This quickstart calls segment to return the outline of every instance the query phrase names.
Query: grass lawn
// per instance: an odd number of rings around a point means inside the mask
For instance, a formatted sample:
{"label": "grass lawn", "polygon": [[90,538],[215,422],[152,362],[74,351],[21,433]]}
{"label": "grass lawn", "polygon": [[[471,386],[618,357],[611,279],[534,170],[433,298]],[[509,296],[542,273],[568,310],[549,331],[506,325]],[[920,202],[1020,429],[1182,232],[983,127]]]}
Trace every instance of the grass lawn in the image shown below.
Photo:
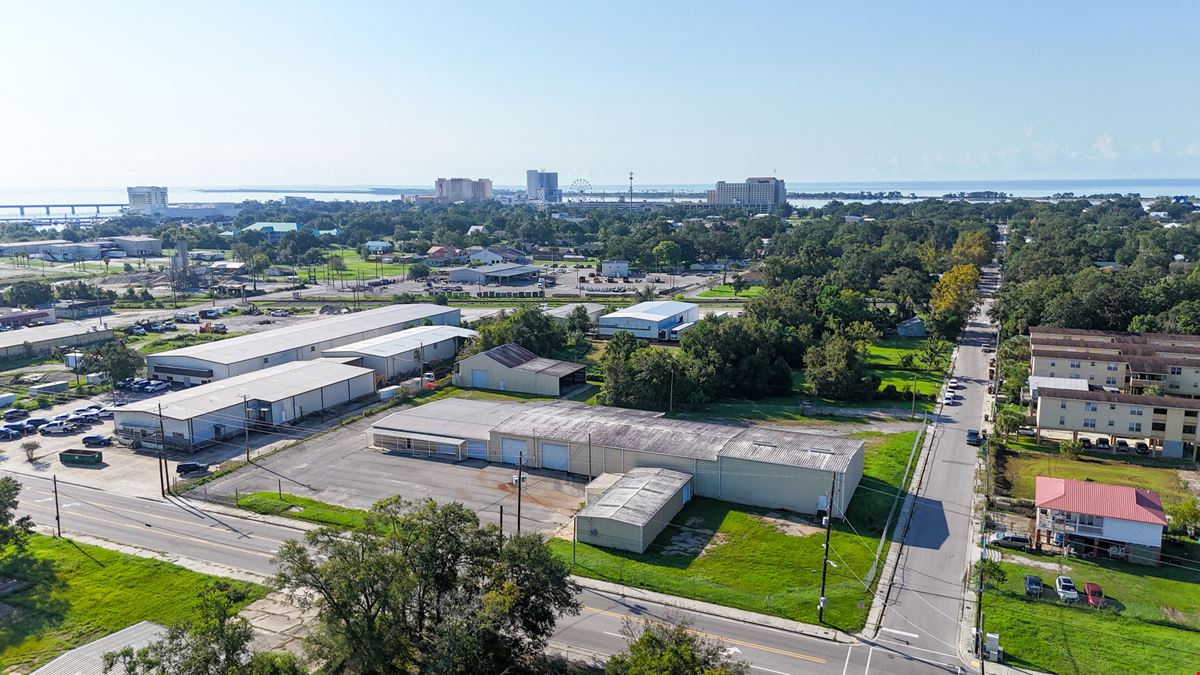
{"label": "grass lawn", "polygon": [[244,334],[236,332],[222,334],[212,333],[203,334],[190,332],[186,332],[166,337],[155,337],[148,340],[137,348],[142,354],[153,354],[179,348],[218,341]]}
{"label": "grass lawn", "polygon": [[281,496],[274,492],[256,492],[241,497],[238,503],[240,508],[267,515],[281,515],[305,521],[351,529],[362,527],[365,511],[331,504],[286,493]]}
{"label": "grass lawn", "polygon": [[[30,587],[2,598],[3,602],[18,609],[18,617],[0,622],[0,664],[14,672],[29,672],[65,651],[142,620],[168,624],[189,619],[193,614],[197,599],[209,577],[171,564],[45,536],[34,536],[30,541],[30,555],[23,559],[8,560],[3,565],[2,575],[31,582]],[[246,592],[246,602],[262,597],[267,589],[254,584],[229,581]]]}
{"label": "grass lawn", "polygon": [[1015,498],[1032,500],[1035,495],[1035,479],[1038,475],[1138,487],[1153,490],[1161,495],[1165,506],[1179,501],[1189,495],[1174,462],[1142,459],[1135,463],[1127,453],[1111,459],[1094,455],[1085,455],[1076,460],[1059,455],[1055,445],[1038,444],[1031,438],[1014,438],[1009,444],[1010,450],[1003,455],[1003,477],[997,483],[997,490],[1003,494]]}
{"label": "grass lawn", "polygon": [[876,368],[897,367],[901,366],[900,358],[905,354],[910,353],[920,361],[919,353],[924,338],[889,336],[872,345],[868,349],[868,361],[871,366]]}
{"label": "grass lawn", "polygon": [[[822,530],[816,526],[802,535],[785,533],[776,523],[763,517],[772,511],[696,497],[680,513],[673,523],[714,531],[703,555],[670,555],[663,552],[680,530],[669,527],[643,555],[578,544],[573,573],[802,621],[815,622],[824,542]],[[830,541],[836,568],[830,567],[826,594],[830,602],[824,618],[832,625],[851,632],[862,627],[870,604],[870,592],[860,580],[869,574],[894,492],[905,480],[903,472],[917,432],[898,434],[867,433],[859,435],[867,445],[864,485],[855,495],[847,515],[857,534],[845,523],[836,521]],[[570,562],[573,542],[557,539],[550,542],[556,554]]]}
{"label": "grass lawn", "polygon": [[[346,267],[346,272],[341,273],[341,279],[353,280],[358,272],[363,272],[367,278],[386,277],[402,277],[407,273],[408,265],[400,263],[383,264],[372,260],[365,260],[353,249],[338,249],[330,251],[330,255],[336,255],[342,258]],[[323,265],[318,272],[318,277],[324,279]]]}
{"label": "grass lawn", "polygon": [[747,287],[737,294],[734,293],[734,288],[730,285],[725,285],[717,286],[699,293],[697,297],[708,298],[752,298],[761,294],[764,290],[763,286],[756,285]]}
{"label": "grass lawn", "polygon": [[1195,672],[1200,661],[1200,570],[1200,545],[1169,545],[1163,553],[1187,558],[1188,569],[1173,566],[1149,567],[1106,561],[1098,562],[1022,553],[1028,559],[1051,564],[1065,563],[1061,573],[1072,577],[1078,587],[1088,582],[1098,583],[1104,590],[1110,606],[1103,610],[1090,609],[1085,603],[1069,606],[1058,603],[1051,588],[1044,588],[1043,600],[1027,600],[1023,593],[1023,575],[1036,574],[1051,586],[1058,571],[1011,562],[1002,563],[1008,578],[1003,587],[986,591],[983,608],[988,632],[998,632],[1010,664],[1056,673],[1149,672]]}

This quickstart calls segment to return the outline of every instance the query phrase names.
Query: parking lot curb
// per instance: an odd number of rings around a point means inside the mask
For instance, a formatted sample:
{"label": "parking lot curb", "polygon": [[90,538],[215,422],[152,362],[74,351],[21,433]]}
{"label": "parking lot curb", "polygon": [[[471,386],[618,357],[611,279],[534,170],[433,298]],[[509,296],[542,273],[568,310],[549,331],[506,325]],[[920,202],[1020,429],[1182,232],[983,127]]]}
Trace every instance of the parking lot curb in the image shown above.
{"label": "parking lot curb", "polygon": [[780,630],[838,643],[854,644],[859,640],[851,635],[834,629],[714,604],[589,578],[572,575],[572,581],[582,588],[656,603],[692,612]]}

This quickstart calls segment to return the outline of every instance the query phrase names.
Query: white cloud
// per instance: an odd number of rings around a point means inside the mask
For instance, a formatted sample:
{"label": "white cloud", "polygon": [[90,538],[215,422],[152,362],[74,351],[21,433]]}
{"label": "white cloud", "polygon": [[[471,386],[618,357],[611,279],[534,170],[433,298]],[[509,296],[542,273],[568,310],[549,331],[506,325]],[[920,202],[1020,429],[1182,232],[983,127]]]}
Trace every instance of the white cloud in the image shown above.
{"label": "white cloud", "polygon": [[1107,160],[1112,160],[1117,158],[1118,154],[1113,144],[1113,140],[1111,136],[1108,132],[1104,132],[1092,144],[1091,149],[1101,158]]}
{"label": "white cloud", "polygon": [[1032,140],[1033,135],[1035,131],[1035,125],[1032,123],[1028,123],[1022,127],[1023,133],[1027,141]]}
{"label": "white cloud", "polygon": [[1192,157],[1200,156],[1200,146],[1197,142],[1193,141],[1188,146],[1178,153],[1185,156]]}

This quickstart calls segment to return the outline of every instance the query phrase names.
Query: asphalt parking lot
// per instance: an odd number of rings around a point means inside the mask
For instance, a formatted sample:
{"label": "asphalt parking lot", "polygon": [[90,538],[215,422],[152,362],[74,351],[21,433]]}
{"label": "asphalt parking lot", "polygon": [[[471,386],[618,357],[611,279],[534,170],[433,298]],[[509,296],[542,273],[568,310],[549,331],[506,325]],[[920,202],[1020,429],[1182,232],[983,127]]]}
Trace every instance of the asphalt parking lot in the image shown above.
{"label": "asphalt parking lot", "polygon": [[[505,531],[515,531],[517,510],[516,467],[490,464],[477,460],[459,462],[394,455],[368,448],[365,433],[372,422],[396,411],[392,409],[263,458],[256,459],[254,467],[246,467],[205,485],[208,494],[226,498],[257,491],[281,491],[354,508],[367,508],[381,499],[398,495],[410,501],[431,498],[440,503],[460,502],[475,511],[484,523],[499,523],[502,506]],[[571,516],[584,499],[583,482],[567,479],[561,473],[535,471],[526,477],[520,517],[523,531],[556,532],[570,522]]]}

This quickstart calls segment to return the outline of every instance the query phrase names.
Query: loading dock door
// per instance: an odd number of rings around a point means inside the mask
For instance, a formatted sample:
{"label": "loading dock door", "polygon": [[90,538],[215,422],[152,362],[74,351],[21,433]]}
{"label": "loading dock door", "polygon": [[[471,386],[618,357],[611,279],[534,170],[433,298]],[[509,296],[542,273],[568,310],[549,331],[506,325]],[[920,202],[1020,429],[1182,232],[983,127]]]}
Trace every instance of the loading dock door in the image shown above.
{"label": "loading dock door", "polygon": [[487,460],[487,444],[485,441],[475,440],[469,440],[467,443],[467,454],[468,458],[480,459]]}
{"label": "loading dock door", "polygon": [[565,471],[569,471],[569,451],[567,445],[542,443],[541,447],[542,453],[542,468]]}
{"label": "loading dock door", "polygon": [[520,454],[528,449],[526,440],[504,438],[502,441],[502,459],[503,463],[515,465],[520,464]]}
{"label": "loading dock door", "polygon": [[471,386],[474,388],[489,388],[489,372],[485,369],[471,369]]}

